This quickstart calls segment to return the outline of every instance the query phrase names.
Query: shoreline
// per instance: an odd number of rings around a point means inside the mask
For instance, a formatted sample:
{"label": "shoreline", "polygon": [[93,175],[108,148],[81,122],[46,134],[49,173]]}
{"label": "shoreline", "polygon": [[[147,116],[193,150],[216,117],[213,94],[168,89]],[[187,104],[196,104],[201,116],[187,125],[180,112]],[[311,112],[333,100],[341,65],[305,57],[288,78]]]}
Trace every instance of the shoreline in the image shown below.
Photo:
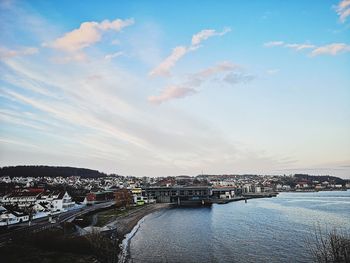
{"label": "shoreline", "polygon": [[137,231],[143,218],[150,214],[163,209],[167,209],[172,207],[173,205],[169,203],[155,203],[157,204],[152,204],[140,207],[130,212],[126,215],[121,216],[117,218],[112,222],[106,225],[108,227],[112,229],[116,232],[118,239],[118,246],[120,249],[118,256],[118,262],[122,263],[127,261],[129,254],[129,247],[130,241]]}

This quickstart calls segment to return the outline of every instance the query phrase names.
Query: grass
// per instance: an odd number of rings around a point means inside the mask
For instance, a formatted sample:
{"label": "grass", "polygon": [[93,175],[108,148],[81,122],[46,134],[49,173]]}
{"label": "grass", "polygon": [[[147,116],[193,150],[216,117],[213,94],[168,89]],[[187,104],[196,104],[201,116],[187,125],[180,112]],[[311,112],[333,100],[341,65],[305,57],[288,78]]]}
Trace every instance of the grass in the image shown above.
{"label": "grass", "polygon": [[134,210],[137,207],[130,207],[123,210],[122,210],[115,208],[110,209],[103,211],[97,213],[97,222],[95,226],[100,227],[102,227],[116,219],[117,217],[127,215],[129,212],[130,211]]}

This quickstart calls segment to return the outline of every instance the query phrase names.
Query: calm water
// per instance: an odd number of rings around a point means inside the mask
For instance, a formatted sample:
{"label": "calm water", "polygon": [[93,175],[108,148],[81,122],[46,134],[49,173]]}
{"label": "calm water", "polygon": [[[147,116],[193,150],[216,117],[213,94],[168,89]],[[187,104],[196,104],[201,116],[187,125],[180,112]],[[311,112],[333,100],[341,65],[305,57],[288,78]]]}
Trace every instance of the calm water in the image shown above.
{"label": "calm water", "polygon": [[130,242],[130,254],[133,262],[312,262],[305,247],[305,238],[313,232],[317,223],[329,228],[340,227],[348,231],[350,230],[350,191],[340,192],[296,193],[281,193],[277,198],[248,200],[248,203],[237,202],[221,205],[214,205],[210,208],[176,208],[157,212],[146,217],[141,222],[137,231]]}

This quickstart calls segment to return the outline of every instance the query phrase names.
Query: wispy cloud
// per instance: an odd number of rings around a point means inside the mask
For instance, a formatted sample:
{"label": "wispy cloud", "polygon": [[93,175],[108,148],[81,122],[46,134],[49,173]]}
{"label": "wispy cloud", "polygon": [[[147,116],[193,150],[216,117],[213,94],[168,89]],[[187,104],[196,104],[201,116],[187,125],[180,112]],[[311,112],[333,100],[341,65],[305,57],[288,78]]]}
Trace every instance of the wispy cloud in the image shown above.
{"label": "wispy cloud", "polygon": [[65,51],[72,52],[78,51],[90,46],[100,41],[102,37],[103,32],[110,30],[117,32],[121,31],[124,28],[135,23],[133,19],[125,19],[127,20],[118,19],[112,20],[114,21],[105,20],[101,22],[85,22],[81,24],[79,28],[74,30],[67,33],[63,36],[57,39],[48,45],[50,47],[61,50]]}
{"label": "wispy cloud", "polygon": [[171,54],[155,68],[148,74],[151,76],[165,76],[170,75],[170,69],[175,65],[178,60],[186,54],[189,50],[189,49],[183,46],[178,46],[173,49]]}
{"label": "wispy cloud", "polygon": [[285,47],[289,48],[297,50],[295,51],[300,51],[306,49],[312,49],[316,47],[315,45],[309,44],[286,44]]}
{"label": "wispy cloud", "polygon": [[171,86],[166,88],[161,92],[161,94],[157,96],[151,96],[148,98],[149,102],[153,103],[154,104],[160,104],[166,101],[178,98],[183,98],[192,95],[198,91],[194,90],[196,89],[183,87],[175,86]]}
{"label": "wispy cloud", "polygon": [[58,64],[64,64],[72,62],[87,62],[88,60],[88,58],[86,54],[82,52],[75,52],[77,53],[72,53],[68,55],[59,56],[55,56],[51,58],[51,61]]}
{"label": "wispy cloud", "polygon": [[189,75],[183,83],[175,85],[170,86],[163,89],[159,95],[153,96],[148,97],[148,101],[154,104],[160,104],[169,100],[183,98],[194,94],[199,92],[198,88],[207,81],[211,79],[212,77],[224,74],[221,79],[217,79],[217,81],[233,85],[240,83],[244,83],[254,79],[253,75],[242,72],[242,67],[227,61],[225,61],[213,66],[205,69],[194,74]]}
{"label": "wispy cloud", "polygon": [[348,16],[350,16],[350,0],[343,0],[338,3],[338,4],[335,8],[337,13],[339,17],[339,20],[343,23],[345,22]]}
{"label": "wispy cloud", "polygon": [[315,45],[310,44],[290,43],[286,43],[283,41],[274,41],[265,43],[264,42],[264,46],[267,47],[277,47],[277,46],[294,49],[294,50],[299,51],[306,49],[310,49],[315,48]]}
{"label": "wispy cloud", "polygon": [[222,30],[224,31],[218,32],[215,30],[211,29],[207,29],[203,30],[198,33],[194,35],[193,35],[191,44],[192,44],[193,47],[201,44],[201,42],[211,37],[216,36],[222,36],[231,31],[231,29],[227,27]]}
{"label": "wispy cloud", "polygon": [[270,69],[265,72],[270,75],[274,75],[278,73],[280,70],[278,69]]}
{"label": "wispy cloud", "polygon": [[37,48],[33,47],[23,47],[16,50],[10,49],[8,49],[4,47],[0,47],[0,59],[7,59],[15,57],[22,56],[32,55],[38,53],[39,51]]}
{"label": "wispy cloud", "polygon": [[350,52],[350,45],[348,45],[344,43],[332,43],[332,44],[321,46],[316,48],[311,52],[311,56],[326,55],[336,55],[340,53]]}
{"label": "wispy cloud", "polygon": [[333,43],[326,45],[321,46],[317,46],[312,44],[298,44],[294,43],[292,44],[286,43],[282,41],[274,41],[272,42],[268,42],[263,45],[266,47],[274,47],[279,46],[293,49],[297,51],[302,51],[307,49],[311,49],[310,56],[327,55],[336,55],[342,53],[349,52],[350,50],[350,45],[343,43]]}
{"label": "wispy cloud", "polygon": [[107,60],[111,60],[111,59],[119,57],[124,55],[124,52],[120,51],[117,52],[105,55],[105,59]]}
{"label": "wispy cloud", "polygon": [[265,45],[263,46],[268,47],[283,46],[284,44],[284,42],[282,41],[270,41],[272,42],[267,42],[263,44]]}
{"label": "wispy cloud", "polygon": [[231,28],[225,28],[222,32],[218,32],[212,29],[207,29],[203,30],[192,36],[191,45],[187,47],[188,46],[178,46],[173,49],[171,54],[165,59],[148,74],[151,76],[169,76],[171,68],[173,68],[178,60],[179,60],[186,54],[199,48],[200,44],[205,40],[211,37],[216,36],[222,36],[231,31]]}

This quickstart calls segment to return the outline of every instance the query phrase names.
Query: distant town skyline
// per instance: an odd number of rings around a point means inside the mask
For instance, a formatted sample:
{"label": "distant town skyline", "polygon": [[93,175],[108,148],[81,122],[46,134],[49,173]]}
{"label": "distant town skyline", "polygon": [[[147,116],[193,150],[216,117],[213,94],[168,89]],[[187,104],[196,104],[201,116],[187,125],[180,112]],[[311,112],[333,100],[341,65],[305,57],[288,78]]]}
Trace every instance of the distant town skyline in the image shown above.
{"label": "distant town skyline", "polygon": [[208,174],[283,174],[305,173],[350,178],[350,0],[314,1],[293,1],[283,2],[275,0],[257,1],[100,1],[25,1],[3,0],[0,4],[0,166],[21,165],[46,165],[84,167],[110,173],[139,176],[164,176]]}

